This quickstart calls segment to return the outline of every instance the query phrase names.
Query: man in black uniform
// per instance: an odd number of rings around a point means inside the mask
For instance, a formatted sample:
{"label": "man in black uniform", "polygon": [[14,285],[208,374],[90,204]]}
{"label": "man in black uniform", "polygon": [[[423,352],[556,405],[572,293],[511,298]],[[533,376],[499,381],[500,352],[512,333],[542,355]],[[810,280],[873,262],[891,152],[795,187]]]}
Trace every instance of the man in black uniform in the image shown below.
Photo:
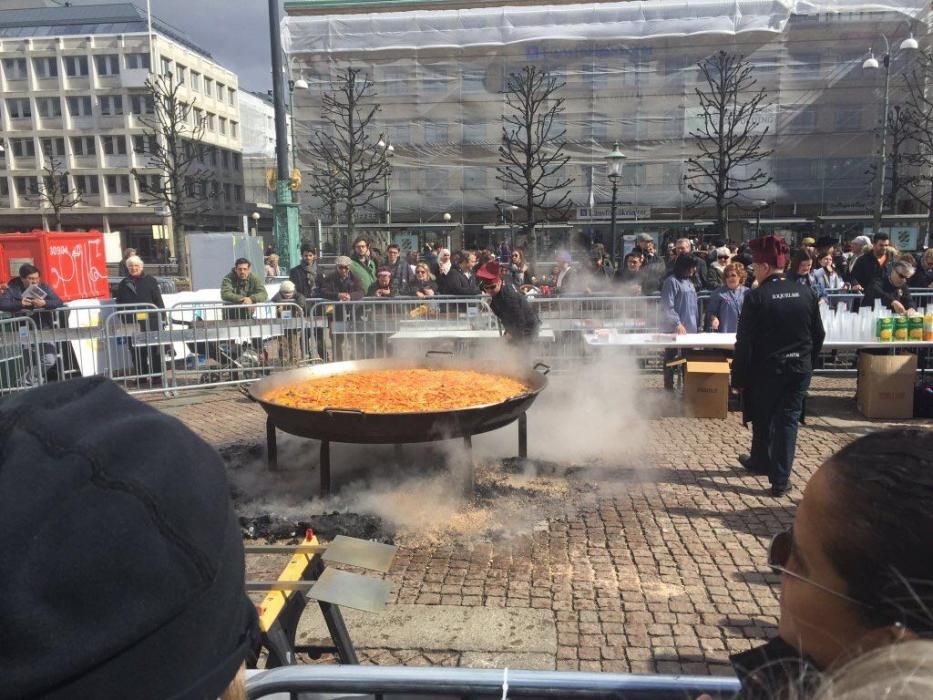
{"label": "man in black uniform", "polygon": [[509,342],[513,344],[523,344],[533,342],[537,336],[541,322],[528,300],[514,285],[503,281],[501,277],[501,265],[495,261],[489,261],[476,270],[475,275],[481,286],[482,291],[491,296],[490,307],[504,327]]}
{"label": "man in black uniform", "polygon": [[751,472],[769,475],[771,494],[777,498],[790,491],[790,477],[795,451],[798,426],[804,400],[810,381],[815,357],[820,351],[825,335],[818,309],[818,297],[811,289],[785,279],[783,273],[789,248],[783,240],[772,235],[750,242],[754,263],[753,267],[758,286],[746,295],[738,324],[732,372],[732,386],[742,391],[745,417],[753,422],[751,454],[739,456],[740,463]]}

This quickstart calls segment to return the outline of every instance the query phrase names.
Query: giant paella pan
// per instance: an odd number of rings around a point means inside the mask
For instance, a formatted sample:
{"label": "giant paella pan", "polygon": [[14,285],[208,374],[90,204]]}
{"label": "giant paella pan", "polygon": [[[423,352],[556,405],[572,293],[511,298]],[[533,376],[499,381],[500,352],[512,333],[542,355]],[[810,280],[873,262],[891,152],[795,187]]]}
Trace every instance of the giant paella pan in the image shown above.
{"label": "giant paella pan", "polygon": [[321,491],[327,494],[330,483],[330,442],[396,445],[462,437],[469,448],[471,436],[497,429],[519,420],[519,455],[527,455],[527,436],[525,413],[547,384],[547,366],[541,365],[522,371],[491,371],[486,367],[467,361],[429,357],[425,359],[380,359],[323,364],[276,374],[250,385],[248,395],[266,411],[269,466],[276,467],[275,429],[321,441]]}

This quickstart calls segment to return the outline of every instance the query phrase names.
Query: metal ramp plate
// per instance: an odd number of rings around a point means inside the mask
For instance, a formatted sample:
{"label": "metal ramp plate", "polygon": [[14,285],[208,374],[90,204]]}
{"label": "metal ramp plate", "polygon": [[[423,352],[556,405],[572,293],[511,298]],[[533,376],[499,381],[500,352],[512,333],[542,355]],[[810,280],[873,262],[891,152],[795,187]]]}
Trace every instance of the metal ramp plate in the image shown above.
{"label": "metal ramp plate", "polygon": [[345,536],[339,534],[327,547],[321,559],[326,563],[338,563],[355,566],[360,568],[387,573],[390,569],[397,547],[393,545],[388,545]]}
{"label": "metal ramp plate", "polygon": [[391,590],[391,582],[367,577],[331,568],[327,568],[319,577],[307,595],[314,600],[368,612],[380,612],[385,609]]}

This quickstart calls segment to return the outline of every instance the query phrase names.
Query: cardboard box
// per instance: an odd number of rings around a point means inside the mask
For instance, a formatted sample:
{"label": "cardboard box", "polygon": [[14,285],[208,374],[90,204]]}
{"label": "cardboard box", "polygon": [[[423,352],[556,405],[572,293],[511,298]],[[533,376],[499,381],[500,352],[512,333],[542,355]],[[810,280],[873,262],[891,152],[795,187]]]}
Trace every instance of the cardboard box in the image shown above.
{"label": "cardboard box", "polygon": [[893,355],[882,355],[872,354],[863,351],[859,356],[857,404],[859,411],[868,418],[883,418],[900,419],[913,417],[914,384],[916,380],[917,356],[913,354]]}
{"label": "cardboard box", "polygon": [[686,362],[686,369],[684,387],[684,402],[687,416],[700,418],[726,418],[728,414],[730,367],[728,361],[711,359],[696,360],[688,358]]}

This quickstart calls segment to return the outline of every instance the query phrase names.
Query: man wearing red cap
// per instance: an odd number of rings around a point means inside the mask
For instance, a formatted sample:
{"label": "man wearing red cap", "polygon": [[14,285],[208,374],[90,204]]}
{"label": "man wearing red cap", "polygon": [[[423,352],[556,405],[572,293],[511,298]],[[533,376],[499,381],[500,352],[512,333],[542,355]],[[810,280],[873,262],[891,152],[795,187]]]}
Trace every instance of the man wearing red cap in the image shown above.
{"label": "man wearing red cap", "polygon": [[772,235],[750,241],[749,247],[753,255],[753,271],[759,286],[747,293],[738,323],[735,353],[732,368],[732,385],[743,392],[744,418],[753,424],[751,454],[739,456],[740,464],[751,472],[768,475],[771,483],[771,494],[777,498],[790,491],[790,475],[795,453],[798,425],[815,358],[820,351],[825,335],[818,309],[818,297],[810,288],[785,279],[783,274],[789,248],[783,240]]}
{"label": "man wearing red cap", "polygon": [[526,297],[513,285],[503,281],[501,265],[494,260],[486,263],[477,269],[475,275],[483,292],[490,295],[490,307],[504,327],[507,339],[513,344],[530,343],[537,337],[540,324],[540,320]]}

